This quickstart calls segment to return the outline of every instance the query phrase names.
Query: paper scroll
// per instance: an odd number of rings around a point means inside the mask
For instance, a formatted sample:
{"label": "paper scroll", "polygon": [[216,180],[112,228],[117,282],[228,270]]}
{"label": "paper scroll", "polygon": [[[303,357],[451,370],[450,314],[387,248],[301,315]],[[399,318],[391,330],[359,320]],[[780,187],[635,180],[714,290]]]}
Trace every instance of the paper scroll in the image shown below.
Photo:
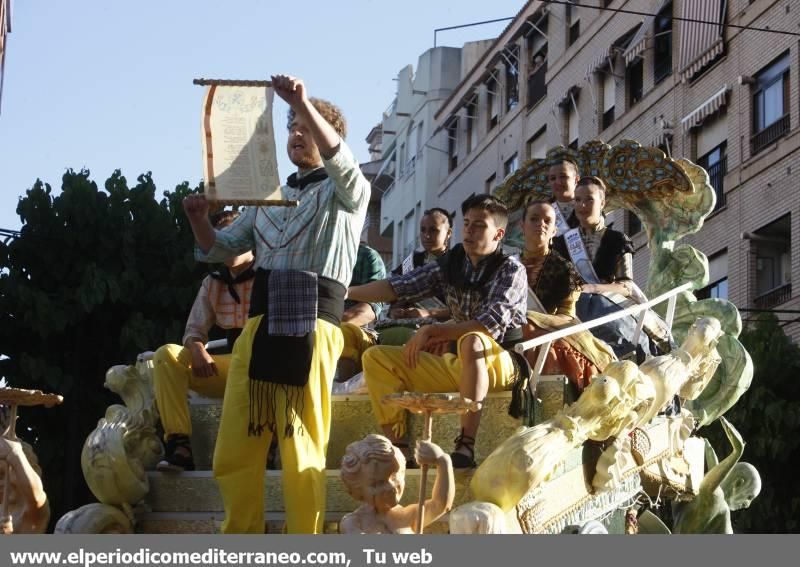
{"label": "paper scroll", "polygon": [[202,117],[202,131],[205,191],[207,199],[227,203],[254,204],[290,204],[285,202],[275,202],[281,199],[272,116],[273,88],[261,86],[227,86],[212,84],[206,87]]}

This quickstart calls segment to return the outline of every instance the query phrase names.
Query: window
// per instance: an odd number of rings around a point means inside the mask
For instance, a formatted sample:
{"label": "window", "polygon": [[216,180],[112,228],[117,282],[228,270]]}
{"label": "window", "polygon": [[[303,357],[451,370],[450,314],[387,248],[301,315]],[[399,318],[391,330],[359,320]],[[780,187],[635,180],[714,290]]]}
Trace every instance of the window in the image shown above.
{"label": "window", "polygon": [[627,98],[627,106],[631,107],[640,101],[643,96],[643,60],[640,58],[629,65],[626,70]]}
{"label": "window", "polygon": [[518,162],[517,153],[514,153],[509,159],[505,161],[504,166],[504,178],[506,178],[510,175],[514,173],[518,168]]}
{"label": "window", "polygon": [[457,119],[451,120],[446,129],[448,144],[448,172],[454,171],[458,165],[457,141],[458,131],[458,123]]}
{"label": "window", "polygon": [[419,126],[412,124],[408,136],[408,156],[405,171],[405,175],[412,175],[415,171],[416,160],[418,135],[417,128]]}
{"label": "window", "polygon": [[466,152],[470,153],[473,149],[477,147],[478,142],[477,135],[477,126],[476,121],[478,109],[477,96],[475,96],[466,104]]}
{"label": "window", "polygon": [[519,47],[515,45],[504,51],[505,81],[505,96],[506,112],[515,108],[519,102]]}
{"label": "window", "polygon": [[708,172],[709,180],[710,184],[714,189],[716,196],[716,203],[714,212],[726,206],[726,199],[723,186],[723,180],[724,176],[727,172],[727,160],[726,151],[727,143],[724,142],[699,158],[696,162]]}
{"label": "window", "polygon": [[527,108],[532,109],[539,102],[545,98],[547,94],[547,86],[545,81],[547,69],[547,51],[546,46],[543,50],[534,55],[531,66],[531,71],[528,76],[528,97]]}
{"label": "window", "polygon": [[707,299],[711,298],[724,299],[728,299],[728,278],[725,277],[712,283],[694,293],[697,299]]}
{"label": "window", "polygon": [[484,193],[491,194],[494,189],[496,182],[496,174],[493,174],[486,180],[485,185],[485,189]]}
{"label": "window", "polygon": [[615,101],[616,95],[615,78],[613,74],[613,69],[609,68],[602,76],[602,90],[603,106],[602,129],[605,130],[614,122],[615,116]]}
{"label": "window", "polygon": [[406,147],[404,143],[401,143],[397,154],[398,158],[399,175],[401,178],[404,174],[406,161]]}
{"label": "window", "polygon": [[579,127],[579,116],[576,107],[577,101],[570,97],[567,102],[567,132],[568,136],[567,140],[569,148],[578,149]]}
{"label": "window", "polygon": [[627,234],[631,236],[635,235],[642,231],[643,227],[641,221],[636,214],[630,211],[626,211]]}
{"label": "window", "polygon": [[546,126],[544,126],[526,142],[526,159],[531,159],[535,158],[544,159],[546,156],[547,147],[546,142]]}
{"label": "window", "polygon": [[755,256],[755,294],[754,303],[758,308],[767,309],[777,306],[791,299],[791,234],[790,215],[786,215],[759,230],[751,238],[751,250]]}
{"label": "window", "polygon": [[491,79],[486,83],[487,97],[487,108],[489,109],[488,118],[487,131],[492,129],[498,124],[499,106],[499,102],[497,94],[497,80]]}
{"label": "window", "polygon": [[754,88],[753,99],[753,135],[751,139],[752,153],[757,153],[789,131],[790,123],[789,100],[789,53],[787,52],[758,74]]}
{"label": "window", "polygon": [[672,73],[672,17],[673,9],[672,2],[669,2],[660,10],[654,21],[654,80],[657,85]]}
{"label": "window", "polygon": [[573,45],[578,39],[580,35],[580,21],[577,6],[568,3],[566,6],[567,41],[567,47]]}

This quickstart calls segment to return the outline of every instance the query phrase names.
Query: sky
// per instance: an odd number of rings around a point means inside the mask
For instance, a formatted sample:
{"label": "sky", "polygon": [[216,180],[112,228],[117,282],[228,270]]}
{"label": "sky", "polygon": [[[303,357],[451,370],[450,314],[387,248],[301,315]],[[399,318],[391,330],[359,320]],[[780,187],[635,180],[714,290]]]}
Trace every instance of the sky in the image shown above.
{"label": "sky", "polygon": [[[121,169],[131,186],[140,174],[151,170],[159,193],[187,180],[194,188],[202,176],[200,117],[203,88],[192,85],[193,78],[262,79],[281,72],[303,78],[310,95],[329,99],[341,107],[348,120],[348,142],[361,162],[369,160],[365,138],[395,97],[397,72],[408,63],[416,66],[418,56],[433,46],[433,29],[514,16],[526,0],[406,0],[395,2],[377,0],[301,1],[267,0],[147,0],[125,1],[91,0],[12,0],[12,32],[8,37],[4,85],[0,113],[0,228],[18,229],[17,202],[38,178],[60,191],[62,174],[68,169],[90,169],[92,178],[100,187],[115,169]],[[508,22],[437,33],[437,45],[460,46],[466,41],[496,37]],[[285,154],[285,103],[276,99],[273,115],[281,177],[294,171]]]}

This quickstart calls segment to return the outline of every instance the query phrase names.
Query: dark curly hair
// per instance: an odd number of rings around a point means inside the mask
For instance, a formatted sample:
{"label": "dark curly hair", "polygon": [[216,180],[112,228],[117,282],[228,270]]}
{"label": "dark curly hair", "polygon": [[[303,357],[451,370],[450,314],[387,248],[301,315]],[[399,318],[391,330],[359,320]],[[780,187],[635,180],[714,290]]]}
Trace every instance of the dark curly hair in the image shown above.
{"label": "dark curly hair", "polygon": [[[312,97],[309,100],[322,117],[332,126],[342,139],[346,139],[347,129],[346,121],[341,111],[337,106],[326,100]],[[287,129],[291,129],[291,126],[295,118],[295,114],[294,110],[290,108],[287,117]]]}

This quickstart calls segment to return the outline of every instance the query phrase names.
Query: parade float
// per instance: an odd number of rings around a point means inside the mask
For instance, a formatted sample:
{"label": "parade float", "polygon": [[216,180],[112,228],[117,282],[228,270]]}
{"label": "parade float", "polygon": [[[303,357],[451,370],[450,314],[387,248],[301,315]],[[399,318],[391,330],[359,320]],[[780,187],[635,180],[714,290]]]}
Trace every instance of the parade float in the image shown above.
{"label": "parade float", "polygon": [[[705,170],[684,159],[671,159],[659,149],[624,140],[613,147],[596,140],[579,149],[553,148],[546,158],[528,161],[495,190],[518,219],[528,200],[548,198],[547,163],[567,156],[578,163],[581,173],[602,178],[607,184],[607,210],[623,209],[636,213],[646,231],[651,261],[645,289],[649,302],[625,306],[618,316],[632,316],[642,323],[655,316],[672,330],[672,348],[637,365],[629,360],[613,361],[576,400],[571,398],[565,376],[540,376],[541,364],[534,364],[528,385],[533,403],[523,420],[510,417],[511,391],[488,395],[476,446],[477,470],[456,470],[453,509],[426,529],[426,533],[668,533],[657,514],[668,509],[673,531],[685,533],[731,533],[730,511],[746,506],[758,494],[760,480],[754,467],[740,462],[744,441],[723,416],[749,387],[753,373],[751,358],[737,338],[743,325],[735,305],[723,299],[697,299],[693,292],[708,284],[708,260],[698,249],[677,242],[700,229],[716,201]],[[154,471],[162,452],[152,386],[152,362],[143,355],[133,366],[116,366],[107,372],[105,386],[122,397],[123,405],[111,405],[85,443],[81,459],[85,480],[98,501],[65,514],[56,524],[57,533],[216,533],[223,518],[222,502],[210,468],[222,400],[192,399],[191,407],[197,471],[174,475]],[[365,394],[334,394],[328,459],[326,531],[339,532],[341,519],[358,508],[353,491],[342,483],[339,468],[350,444],[378,431]],[[409,429],[413,438],[445,444],[459,432],[456,411],[432,418],[424,411],[409,414]],[[280,532],[283,519],[280,470],[264,471],[266,532]],[[413,504],[426,490],[425,467],[421,470],[398,470],[403,504]],[[721,461],[703,438],[703,428],[719,419],[732,447]],[[586,321],[572,329],[563,329],[527,342],[544,350],[556,339],[598,323]],[[460,404],[450,396],[444,405]],[[509,245],[516,237],[510,230]]]}

